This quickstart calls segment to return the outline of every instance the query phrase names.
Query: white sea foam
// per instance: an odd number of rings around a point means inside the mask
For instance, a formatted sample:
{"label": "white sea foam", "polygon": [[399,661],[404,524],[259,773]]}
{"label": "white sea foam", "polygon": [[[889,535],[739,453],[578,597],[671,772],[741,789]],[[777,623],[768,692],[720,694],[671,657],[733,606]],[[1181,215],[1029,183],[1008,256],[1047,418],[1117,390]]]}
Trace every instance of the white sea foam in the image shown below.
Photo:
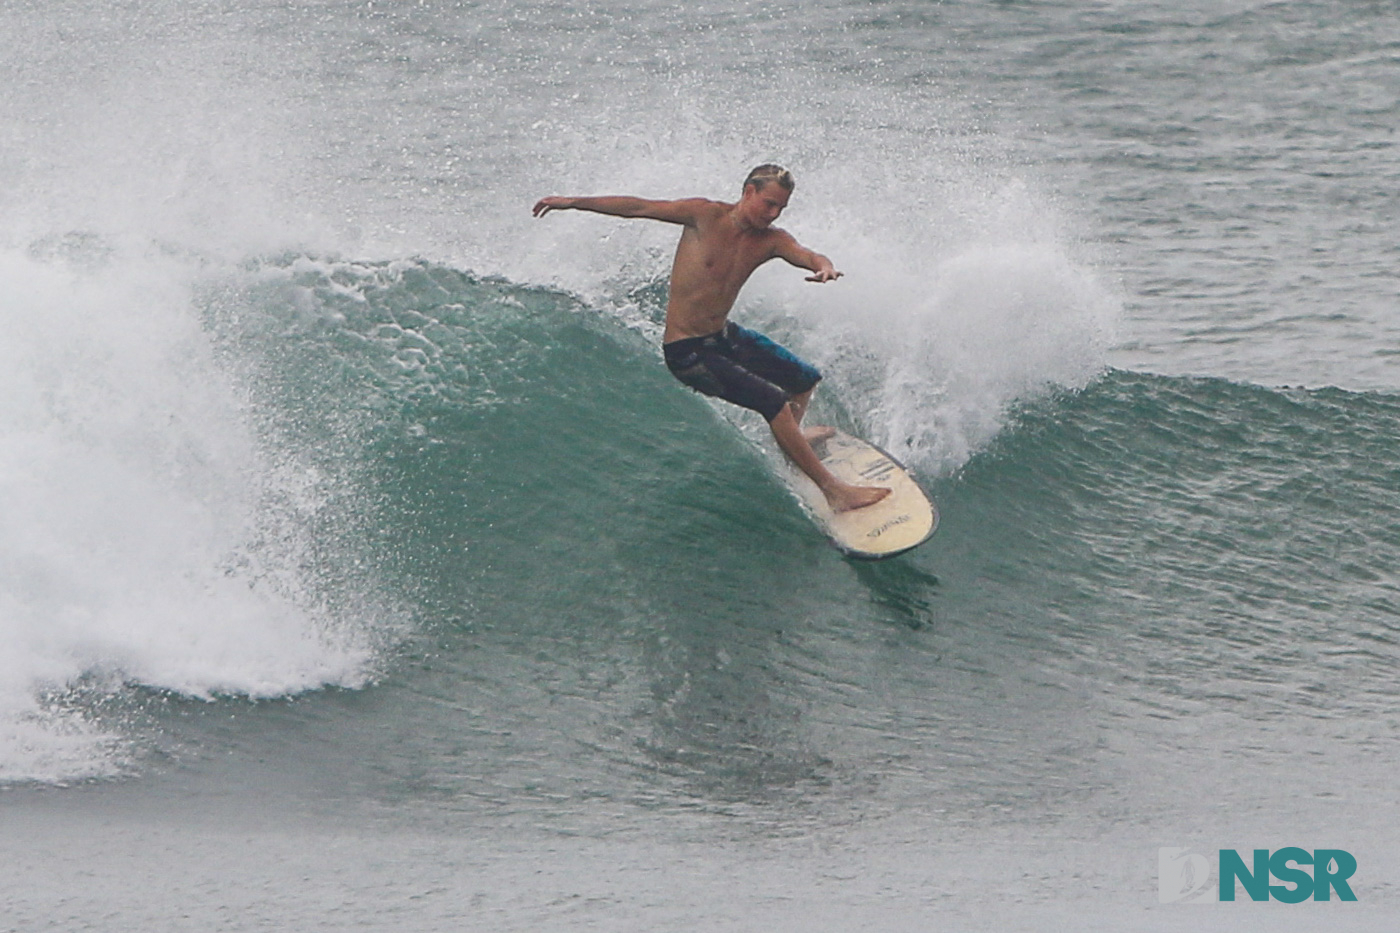
{"label": "white sea foam", "polygon": [[365,627],[328,608],[326,594],[305,579],[307,523],[328,480],[300,464],[297,451],[274,449],[232,372],[203,326],[199,297],[210,281],[227,280],[246,258],[324,240],[324,226],[295,205],[309,162],[288,87],[274,72],[296,65],[290,52],[253,63],[237,35],[204,19],[207,9],[152,7],[117,17],[80,6],[1,13],[0,48],[17,92],[0,104],[6,184],[0,195],[0,660],[0,780],[62,780],[109,772],[121,764],[126,736],[109,731],[68,695],[75,689],[130,683],[202,698],[222,693],[269,698],[329,684],[362,684],[371,658]]}
{"label": "white sea foam", "polygon": [[[845,275],[835,285],[809,285],[795,269],[765,269],[755,283],[754,300],[793,336],[794,344],[826,370],[829,386],[864,433],[926,470],[955,471],[1002,430],[1010,407],[1058,388],[1080,388],[1102,371],[1122,302],[1091,262],[1076,254],[1071,221],[1029,184],[1004,169],[987,170],[951,161],[879,183],[847,168],[817,174],[815,188],[825,205],[804,218],[812,245],[831,255]],[[912,193],[935,188],[936,196],[922,197]]]}
{"label": "white sea foam", "polygon": [[0,758],[0,780],[61,780],[109,772],[122,758],[118,738],[83,720],[76,706],[48,702],[84,680],[134,683],[202,698],[221,693],[271,697],[328,684],[363,682],[369,654],[363,644],[307,607],[314,602],[284,575],[262,571],[262,565],[296,549],[294,527],[270,519],[264,507],[273,485],[288,482],[287,470],[270,462],[249,430],[243,400],[212,360],[211,347],[190,304],[191,270],[179,260],[158,256],[111,256],[89,238],[77,238],[83,256],[46,259],[11,251],[0,258],[0,478]]}

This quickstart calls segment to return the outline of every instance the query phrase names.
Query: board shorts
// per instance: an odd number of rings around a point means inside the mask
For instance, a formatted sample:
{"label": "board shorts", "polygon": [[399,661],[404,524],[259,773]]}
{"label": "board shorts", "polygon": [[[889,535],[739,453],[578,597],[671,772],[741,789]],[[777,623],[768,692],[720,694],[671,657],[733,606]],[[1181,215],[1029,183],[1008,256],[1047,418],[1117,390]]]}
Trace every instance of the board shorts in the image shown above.
{"label": "board shorts", "polygon": [[809,391],[822,379],[819,371],[767,337],[730,322],[716,334],[678,340],[662,345],[666,366],[678,380],[696,391],[756,411],[770,422],[780,414],[791,396]]}

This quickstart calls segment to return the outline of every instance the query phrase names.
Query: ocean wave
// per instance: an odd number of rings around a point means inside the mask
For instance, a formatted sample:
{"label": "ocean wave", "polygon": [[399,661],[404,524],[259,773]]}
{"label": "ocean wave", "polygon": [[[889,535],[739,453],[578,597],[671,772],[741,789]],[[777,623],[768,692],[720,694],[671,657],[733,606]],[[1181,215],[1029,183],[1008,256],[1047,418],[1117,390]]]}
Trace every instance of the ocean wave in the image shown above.
{"label": "ocean wave", "polygon": [[[562,593],[608,576],[625,589],[708,560],[723,574],[728,551],[714,542],[742,539],[780,550],[818,539],[762,454],[764,431],[674,384],[654,347],[662,291],[630,289],[627,308],[414,259],[368,263],[294,253],[194,275],[177,257],[131,262],[98,249],[98,258],[7,253],[0,271],[8,282],[3,438],[5,666],[0,677],[0,780],[65,780],[118,772],[134,751],[125,730],[108,728],[81,695],[143,687],[193,697],[279,697],[327,685],[365,685],[408,619],[454,619],[499,576],[547,562]],[[1400,401],[1385,394],[1281,388],[1102,369],[1096,338],[1103,322],[1097,289],[1053,257],[969,253],[921,305],[864,323],[900,323],[881,339],[854,341],[851,321],[830,314],[795,320],[772,289],[743,312],[828,370],[816,413],[900,448],[941,501],[947,529],[914,562],[989,560],[1022,576],[1141,607],[1132,637],[1157,637],[1169,623],[1204,632],[1223,620],[1284,636],[1307,621],[1322,580],[1356,612],[1342,643],[1389,637],[1397,619],[1391,568],[1400,554],[1394,529]],[[1041,595],[1070,614],[1075,600],[1054,587]],[[971,294],[979,297],[968,318],[948,315]]]}
{"label": "ocean wave", "polygon": [[0,634],[0,781],[59,781],[110,773],[123,756],[121,737],[64,697],[84,683],[111,691],[132,684],[206,699],[217,695],[280,696],[331,684],[363,684],[371,673],[374,642],[361,622],[379,611],[345,589],[325,586],[328,545],[311,534],[333,525],[338,481],[259,432],[250,401],[225,368],[194,310],[193,280],[186,262],[167,256],[132,257],[88,245],[77,255],[35,250],[0,254],[0,323],[7,335],[0,357]]}

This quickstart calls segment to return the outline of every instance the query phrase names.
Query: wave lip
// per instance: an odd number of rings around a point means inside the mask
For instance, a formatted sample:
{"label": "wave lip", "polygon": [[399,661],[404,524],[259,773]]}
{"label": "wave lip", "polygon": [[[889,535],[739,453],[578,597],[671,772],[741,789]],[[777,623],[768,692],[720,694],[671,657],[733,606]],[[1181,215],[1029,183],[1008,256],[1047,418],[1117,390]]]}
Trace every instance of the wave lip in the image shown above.
{"label": "wave lip", "polygon": [[95,685],[106,696],[128,683],[205,699],[224,694],[271,698],[331,684],[358,685],[366,680],[372,649],[349,624],[336,624],[295,568],[306,563],[305,518],[315,511],[315,481],[289,457],[271,456],[249,425],[248,404],[219,364],[193,302],[194,273],[177,258],[119,255],[106,262],[79,264],[32,251],[0,253],[0,397],[0,704],[0,781],[59,782],[115,773],[123,768],[128,740],[100,724],[78,695]]}

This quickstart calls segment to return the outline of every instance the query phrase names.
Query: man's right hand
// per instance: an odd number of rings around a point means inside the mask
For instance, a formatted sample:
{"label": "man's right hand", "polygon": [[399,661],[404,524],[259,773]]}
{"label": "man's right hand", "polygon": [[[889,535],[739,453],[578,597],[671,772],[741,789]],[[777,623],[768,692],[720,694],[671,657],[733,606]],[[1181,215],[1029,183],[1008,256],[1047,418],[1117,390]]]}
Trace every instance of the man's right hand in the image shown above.
{"label": "man's right hand", "polygon": [[573,206],[573,199],[564,197],[552,196],[543,198],[536,203],[533,208],[533,216],[540,217],[553,210],[559,210],[568,209]]}

